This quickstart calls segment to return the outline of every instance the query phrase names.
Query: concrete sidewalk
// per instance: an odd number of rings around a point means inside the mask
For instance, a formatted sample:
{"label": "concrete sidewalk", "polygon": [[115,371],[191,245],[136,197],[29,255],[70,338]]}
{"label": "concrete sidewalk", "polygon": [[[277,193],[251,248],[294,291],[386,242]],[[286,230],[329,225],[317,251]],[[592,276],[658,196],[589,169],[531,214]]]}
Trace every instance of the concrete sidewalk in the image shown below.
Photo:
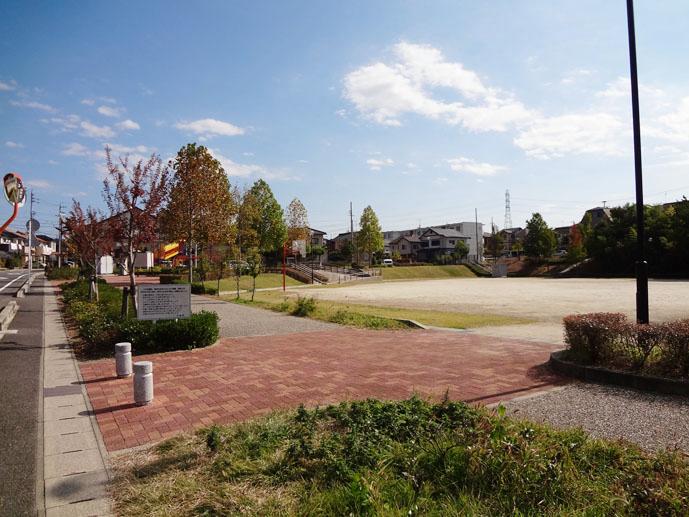
{"label": "concrete sidewalk", "polygon": [[43,289],[45,293],[42,408],[42,443],[38,453],[42,457],[43,481],[39,480],[37,499],[44,502],[39,505],[39,514],[50,516],[99,516],[111,514],[111,505],[106,488],[110,478],[107,466],[107,456],[86,393],[77,363],[67,338],[54,287],[44,282],[42,286],[36,285],[32,290]]}

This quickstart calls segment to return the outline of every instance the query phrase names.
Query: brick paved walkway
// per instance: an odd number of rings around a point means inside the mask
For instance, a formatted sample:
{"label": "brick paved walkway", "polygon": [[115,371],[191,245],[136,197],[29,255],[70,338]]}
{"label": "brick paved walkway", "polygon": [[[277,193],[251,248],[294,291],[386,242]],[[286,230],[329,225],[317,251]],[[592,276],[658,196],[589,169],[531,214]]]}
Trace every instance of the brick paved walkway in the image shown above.
{"label": "brick paved walkway", "polygon": [[292,408],[302,403],[311,406],[369,397],[403,400],[414,393],[437,400],[448,390],[450,398],[482,403],[491,403],[547,388],[562,381],[541,367],[556,345],[503,339],[467,333],[435,331],[371,331],[351,329],[339,329],[277,336],[258,336],[223,339],[213,347],[186,352],[177,352],[137,357],[154,361],[155,400],[147,407],[135,407],[132,402],[132,379],[115,379],[113,359],[81,363],[81,370],[107,449],[112,451],[157,441],[182,431],[214,423],[227,423],[247,419],[277,408]]}

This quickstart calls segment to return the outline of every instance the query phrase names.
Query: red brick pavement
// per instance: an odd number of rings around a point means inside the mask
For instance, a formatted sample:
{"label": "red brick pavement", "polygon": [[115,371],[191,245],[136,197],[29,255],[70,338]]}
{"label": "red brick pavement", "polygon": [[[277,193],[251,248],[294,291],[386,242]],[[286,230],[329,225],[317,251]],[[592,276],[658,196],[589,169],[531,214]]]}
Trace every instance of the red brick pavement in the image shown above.
{"label": "red brick pavement", "polygon": [[115,379],[113,359],[81,363],[80,368],[107,450],[112,451],[158,441],[182,431],[214,423],[228,423],[248,419],[277,408],[293,408],[301,403],[312,406],[362,398],[403,399],[413,394],[437,400],[447,392],[452,399],[483,403],[505,400],[564,382],[541,366],[557,345],[501,339],[467,333],[432,331],[373,331],[343,329],[276,336],[260,336],[225,339],[211,348],[136,357],[154,362],[155,400],[146,407],[133,406],[132,379]]}

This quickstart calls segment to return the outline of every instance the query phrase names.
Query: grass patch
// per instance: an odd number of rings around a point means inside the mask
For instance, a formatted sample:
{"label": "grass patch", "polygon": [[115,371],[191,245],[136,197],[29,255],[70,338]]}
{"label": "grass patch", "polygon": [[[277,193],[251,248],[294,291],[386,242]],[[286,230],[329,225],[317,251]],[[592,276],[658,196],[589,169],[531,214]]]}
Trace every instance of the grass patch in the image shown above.
{"label": "grass patch", "polygon": [[[260,275],[256,279],[256,287],[257,289],[282,287],[282,275],[278,273],[265,273]],[[236,291],[236,279],[232,277],[226,278],[220,280],[220,291]],[[250,290],[253,286],[253,279],[249,276],[242,276],[240,279],[240,290]],[[288,276],[286,276],[286,286],[299,286],[304,284]],[[209,280],[203,283],[207,288],[217,288],[217,280]]]}
{"label": "grass patch", "polygon": [[475,278],[476,274],[464,265],[432,265],[428,266],[398,266],[381,268],[382,278],[386,280],[421,279],[444,278]]}
{"label": "grass patch", "polygon": [[307,317],[313,319],[356,327],[380,330],[408,329],[409,325],[391,318],[350,310],[343,306],[307,297],[287,297],[280,291],[263,292],[256,293],[256,298],[253,302],[247,297],[241,297],[237,299],[233,297],[223,297],[223,300],[256,306],[279,312],[286,312],[296,316]]}
{"label": "grass patch", "polygon": [[[424,309],[399,308],[337,302],[319,299],[313,312],[307,316],[315,319],[364,328],[384,329],[389,328],[408,328],[407,325],[396,320],[400,319],[416,321],[425,325],[449,328],[464,329],[480,327],[531,323],[529,319],[491,314],[479,314],[441,311]],[[285,294],[281,291],[265,291],[256,294],[255,304],[268,309],[289,312],[294,306],[296,296],[294,292]],[[237,301],[232,297],[224,297],[229,301]],[[246,300],[242,297],[241,301],[245,304]],[[384,322],[389,321],[389,325]]]}
{"label": "grass patch", "polygon": [[116,478],[113,492],[118,516],[206,515],[480,515],[684,515],[689,501],[689,466],[679,453],[663,452],[651,455],[630,444],[593,439],[581,430],[558,431],[550,427],[506,418],[501,407],[495,412],[456,402],[433,404],[414,398],[402,402],[360,401],[322,408],[271,414],[261,419],[231,426],[215,426],[167,441],[152,449],[115,459]]}

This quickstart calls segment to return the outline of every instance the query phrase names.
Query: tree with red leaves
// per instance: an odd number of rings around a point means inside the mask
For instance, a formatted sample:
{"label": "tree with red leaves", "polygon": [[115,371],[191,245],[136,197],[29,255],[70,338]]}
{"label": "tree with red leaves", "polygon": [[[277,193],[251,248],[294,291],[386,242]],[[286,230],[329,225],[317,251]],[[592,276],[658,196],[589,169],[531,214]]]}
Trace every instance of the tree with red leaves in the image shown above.
{"label": "tree with red leaves", "polygon": [[141,160],[131,165],[128,156],[120,157],[116,162],[112,159],[111,150],[107,145],[105,149],[106,154],[107,172],[104,181],[103,196],[111,215],[108,221],[112,233],[122,252],[130,280],[130,287],[129,291],[135,310],[139,311],[136,299],[136,279],[134,269],[135,255],[146,245],[155,242],[157,234],[157,216],[167,197],[168,191],[169,169],[155,153],[147,161]]}
{"label": "tree with red leaves", "polygon": [[104,221],[103,215],[99,211],[89,206],[85,211],[77,200],[73,200],[73,204],[70,212],[65,221],[66,230],[68,237],[66,241],[67,246],[71,253],[77,257],[82,267],[87,267],[90,273],[91,281],[89,293],[89,298],[98,300],[97,275],[99,257],[112,252],[114,242],[110,228]]}

